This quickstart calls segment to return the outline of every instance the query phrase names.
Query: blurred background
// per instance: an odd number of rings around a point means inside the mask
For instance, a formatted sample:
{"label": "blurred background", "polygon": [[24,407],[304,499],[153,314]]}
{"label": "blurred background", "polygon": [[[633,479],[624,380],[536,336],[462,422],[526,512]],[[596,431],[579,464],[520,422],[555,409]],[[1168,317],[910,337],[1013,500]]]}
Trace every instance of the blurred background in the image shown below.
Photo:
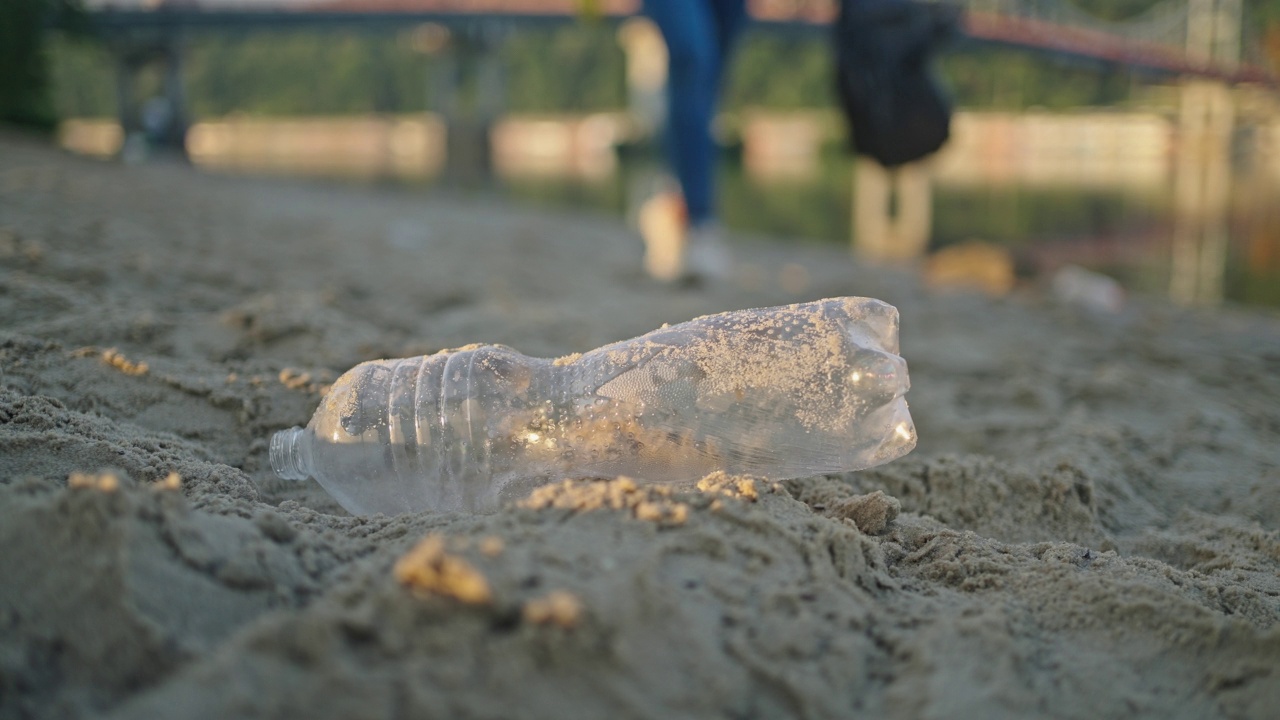
{"label": "blurred background", "polygon": [[[788,242],[843,244],[870,260],[919,263],[940,284],[956,279],[995,294],[1071,267],[1112,277],[1131,292],[1163,295],[1183,304],[1280,306],[1280,101],[1273,78],[1280,65],[1280,0],[956,0],[965,11],[962,34],[939,59],[938,68],[957,104],[950,143],[935,158],[892,174],[850,156],[833,89],[832,0],[759,0],[748,3],[755,21],[734,59],[717,135],[723,146],[720,189],[723,218],[734,235],[782,237]],[[82,7],[50,14],[56,0],[4,0],[10,16],[30,5],[63,30],[47,34],[48,97],[36,121],[54,124],[60,144],[76,152],[129,162],[188,161],[211,172],[269,174],[339,182],[493,194],[507,200],[630,216],[659,180],[666,57],[660,36],[631,0],[85,0]]]}

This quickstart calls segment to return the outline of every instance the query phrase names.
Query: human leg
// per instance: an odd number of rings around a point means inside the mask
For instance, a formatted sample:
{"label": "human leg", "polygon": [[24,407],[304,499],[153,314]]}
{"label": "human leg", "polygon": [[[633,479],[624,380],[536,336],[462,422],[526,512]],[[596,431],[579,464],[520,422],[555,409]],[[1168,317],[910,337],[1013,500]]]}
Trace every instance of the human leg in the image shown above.
{"label": "human leg", "polygon": [[748,16],[745,0],[708,0],[716,27],[719,58],[717,85],[721,82],[728,59],[747,24]]}
{"label": "human leg", "polygon": [[692,275],[715,279],[725,278],[732,272],[732,256],[714,207],[714,142],[709,134],[710,122],[714,119],[729,57],[748,20],[745,0],[705,0],[710,11],[716,35],[716,62],[714,66],[714,89],[710,95],[711,106],[708,112],[708,141],[713,149],[707,191],[708,205],[705,212],[690,215],[686,238],[687,272]]}
{"label": "human leg", "polygon": [[710,132],[716,101],[720,71],[720,46],[716,19],[707,0],[644,0],[644,11],[658,26],[667,45],[669,54],[667,147],[670,164],[680,184],[689,220],[693,224],[713,217],[713,176],[716,150]]}

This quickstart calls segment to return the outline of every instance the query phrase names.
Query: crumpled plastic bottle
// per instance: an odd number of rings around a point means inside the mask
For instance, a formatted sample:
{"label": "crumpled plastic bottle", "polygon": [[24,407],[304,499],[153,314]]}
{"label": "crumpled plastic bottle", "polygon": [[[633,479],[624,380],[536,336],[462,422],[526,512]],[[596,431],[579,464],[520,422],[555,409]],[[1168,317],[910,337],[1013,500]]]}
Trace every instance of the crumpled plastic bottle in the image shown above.
{"label": "crumpled plastic bottle", "polygon": [[716,470],[774,479],[861,469],[896,459],[915,447],[916,434],[904,396],[909,387],[907,366],[898,353],[898,312],[892,305],[868,298],[837,298],[807,303],[705,316],[583,354],[553,360],[527,357],[501,345],[470,346],[433,355],[362,363],[338,378],[307,427],[276,432],[270,443],[270,464],[282,479],[300,480],[313,477],[352,514],[493,510],[546,482],[564,477],[627,477],[654,482],[694,480]]}

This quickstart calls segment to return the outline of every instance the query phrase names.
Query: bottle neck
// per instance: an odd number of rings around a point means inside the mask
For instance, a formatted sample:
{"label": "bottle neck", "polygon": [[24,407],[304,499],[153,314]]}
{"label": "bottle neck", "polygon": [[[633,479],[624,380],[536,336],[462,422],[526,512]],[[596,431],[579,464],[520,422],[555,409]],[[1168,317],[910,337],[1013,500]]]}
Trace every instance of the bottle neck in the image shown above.
{"label": "bottle neck", "polygon": [[272,469],[281,479],[298,481],[307,479],[313,475],[310,459],[309,446],[306,442],[304,428],[294,427],[274,434],[270,442],[269,456]]}

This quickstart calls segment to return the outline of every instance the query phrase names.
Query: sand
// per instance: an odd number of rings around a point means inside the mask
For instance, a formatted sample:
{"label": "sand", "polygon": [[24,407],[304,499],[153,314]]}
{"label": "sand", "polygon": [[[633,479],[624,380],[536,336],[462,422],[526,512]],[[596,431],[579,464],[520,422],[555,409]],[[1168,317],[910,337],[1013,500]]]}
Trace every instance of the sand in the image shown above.
{"label": "sand", "polygon": [[[0,718],[506,717],[1272,718],[1280,707],[1280,324],[1274,315],[1238,309],[1190,311],[1135,297],[1116,315],[1060,304],[1034,283],[1005,298],[928,290],[912,271],[859,266],[840,249],[739,238],[742,270],[733,284],[672,290],[644,278],[637,238],[613,218],[536,210],[443,193],[209,176],[178,166],[125,167],[74,158],[15,136],[0,136]],[[364,359],[415,355],[474,342],[502,343],[543,358],[583,351],[705,313],[848,295],[876,297],[898,306],[920,446],[908,457],[864,472],[780,482],[712,475],[695,486],[643,486],[624,480],[556,482],[495,514],[349,517],[314,484],[275,480],[266,464],[269,433],[307,420],[333,378]]]}

